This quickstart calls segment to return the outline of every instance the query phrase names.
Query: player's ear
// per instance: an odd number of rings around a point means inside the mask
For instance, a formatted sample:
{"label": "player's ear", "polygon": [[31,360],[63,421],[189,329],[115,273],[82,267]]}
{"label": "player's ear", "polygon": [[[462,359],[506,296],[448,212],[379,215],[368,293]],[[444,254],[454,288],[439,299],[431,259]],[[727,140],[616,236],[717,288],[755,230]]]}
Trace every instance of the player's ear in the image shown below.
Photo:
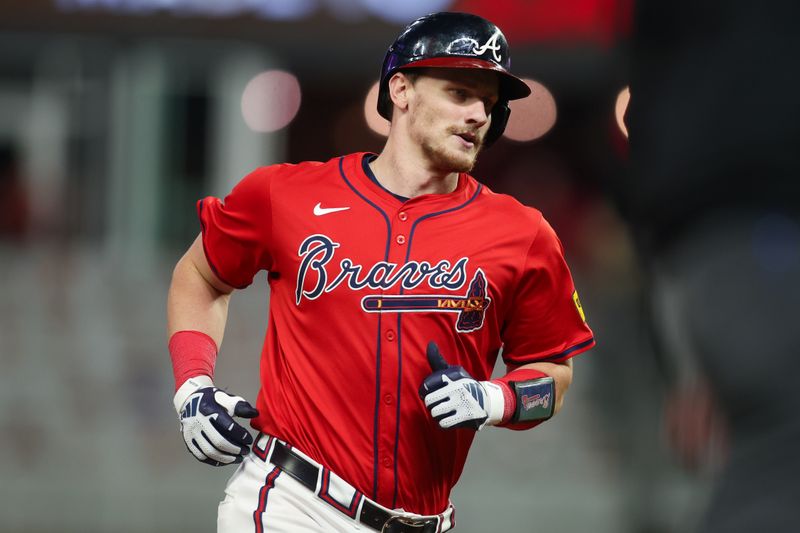
{"label": "player's ear", "polygon": [[388,89],[389,95],[394,105],[398,108],[404,111],[408,109],[409,100],[410,96],[413,91],[413,84],[411,79],[402,72],[396,72],[390,79],[388,83]]}

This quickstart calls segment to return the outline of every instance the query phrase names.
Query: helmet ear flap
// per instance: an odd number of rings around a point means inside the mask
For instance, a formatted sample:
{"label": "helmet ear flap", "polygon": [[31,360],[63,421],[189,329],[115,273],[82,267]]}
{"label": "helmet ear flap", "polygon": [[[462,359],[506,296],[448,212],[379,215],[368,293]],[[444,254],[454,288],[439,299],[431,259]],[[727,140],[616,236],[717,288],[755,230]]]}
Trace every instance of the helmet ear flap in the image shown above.
{"label": "helmet ear flap", "polygon": [[511,111],[508,101],[498,101],[492,110],[491,115],[491,123],[484,140],[483,146],[486,148],[492,145],[502,134],[506,127]]}

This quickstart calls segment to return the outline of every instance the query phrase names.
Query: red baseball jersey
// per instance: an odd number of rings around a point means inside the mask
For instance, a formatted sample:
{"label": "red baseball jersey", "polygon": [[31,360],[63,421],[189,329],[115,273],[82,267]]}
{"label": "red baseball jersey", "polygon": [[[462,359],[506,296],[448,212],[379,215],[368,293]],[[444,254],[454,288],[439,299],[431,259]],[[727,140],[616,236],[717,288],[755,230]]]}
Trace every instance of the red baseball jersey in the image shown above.
{"label": "red baseball jersey", "polygon": [[559,239],[538,210],[523,206],[510,196],[494,193],[467,174],[461,174],[454,192],[401,199],[381,187],[366,165],[372,154],[358,153],[327,161],[261,167],[245,177],[223,201],[210,197],[198,202],[205,254],[218,277],[235,288],[248,287],[257,272],[266,269],[271,292],[266,336],[261,356],[258,417],[251,422],[254,428],[285,440],[329,468],[381,505],[422,514],[437,514],[447,508],[450,492],[461,473],[475,432],[467,429],[444,430],[432,419],[418,395],[418,387],[431,371],[425,354],[428,341],[436,341],[448,363],[461,365],[477,380],[489,379],[501,347],[506,364],[565,360],[593,346],[593,334],[585,322]]}

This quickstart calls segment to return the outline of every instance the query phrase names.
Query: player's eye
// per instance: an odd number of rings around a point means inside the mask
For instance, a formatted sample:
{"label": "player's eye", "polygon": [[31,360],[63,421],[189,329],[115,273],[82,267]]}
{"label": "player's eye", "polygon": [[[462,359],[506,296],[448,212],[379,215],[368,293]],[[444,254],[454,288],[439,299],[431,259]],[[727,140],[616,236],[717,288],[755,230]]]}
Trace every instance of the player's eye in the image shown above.
{"label": "player's eye", "polygon": [[450,88],[449,91],[453,98],[459,101],[463,101],[468,98],[468,94],[466,90],[459,88]]}

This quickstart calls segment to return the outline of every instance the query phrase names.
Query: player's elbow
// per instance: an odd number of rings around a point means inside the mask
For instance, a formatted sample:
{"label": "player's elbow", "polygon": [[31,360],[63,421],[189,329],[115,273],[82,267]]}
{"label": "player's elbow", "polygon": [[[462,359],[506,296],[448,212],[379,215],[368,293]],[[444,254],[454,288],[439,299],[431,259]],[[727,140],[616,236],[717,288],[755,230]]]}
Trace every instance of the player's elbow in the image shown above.
{"label": "player's elbow", "polygon": [[177,262],[173,268],[171,280],[171,289],[175,289],[184,286],[193,286],[192,280],[200,277],[193,263],[186,253]]}
{"label": "player's elbow", "polygon": [[573,366],[571,360],[568,360],[563,363],[555,365],[554,373],[558,375],[553,376],[556,383],[556,400],[554,409],[554,413],[558,413],[562,407],[568,390],[572,383],[573,377]]}

